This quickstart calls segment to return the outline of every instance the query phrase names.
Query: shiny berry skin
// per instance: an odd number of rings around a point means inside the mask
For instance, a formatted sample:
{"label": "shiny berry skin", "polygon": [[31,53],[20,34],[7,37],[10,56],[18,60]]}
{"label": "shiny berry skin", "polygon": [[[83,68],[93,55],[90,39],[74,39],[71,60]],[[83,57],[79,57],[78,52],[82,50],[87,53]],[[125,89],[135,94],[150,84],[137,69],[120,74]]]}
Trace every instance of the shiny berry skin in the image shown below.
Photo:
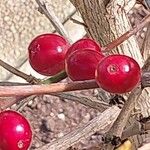
{"label": "shiny berry skin", "polygon": [[99,61],[104,57],[100,52],[89,49],[86,49],[82,50],[77,50],[69,55],[70,56],[66,57],[65,63],[66,71],[67,73],[69,78],[74,81],[78,81],[94,79],[95,77],[95,70]]}
{"label": "shiny berry skin", "polygon": [[43,75],[48,76],[54,75],[63,70],[64,68],[64,63],[65,55],[69,47],[69,43],[61,36],[54,34],[42,34],[33,39],[28,48],[29,56],[29,60],[30,64],[34,70]]}
{"label": "shiny berry skin", "polygon": [[11,110],[7,110],[0,113],[0,150],[27,150],[29,147],[31,143],[32,137],[32,132],[29,124],[27,120],[20,114],[16,112]]}
{"label": "shiny berry skin", "polygon": [[98,65],[96,71],[96,80],[99,86],[105,90],[111,93],[116,93],[120,94],[124,93],[129,92],[136,87],[141,78],[141,72],[140,68],[138,64],[133,58],[123,55],[112,55],[105,57]]}
{"label": "shiny berry skin", "polygon": [[81,39],[77,41],[73,44],[71,46],[68,50],[66,54],[66,58],[67,57],[73,52],[80,49],[80,50],[83,49],[81,50],[86,49],[91,49],[96,51],[101,52],[101,48],[100,45],[99,45],[93,40],[89,38],[84,38],[82,39]]}

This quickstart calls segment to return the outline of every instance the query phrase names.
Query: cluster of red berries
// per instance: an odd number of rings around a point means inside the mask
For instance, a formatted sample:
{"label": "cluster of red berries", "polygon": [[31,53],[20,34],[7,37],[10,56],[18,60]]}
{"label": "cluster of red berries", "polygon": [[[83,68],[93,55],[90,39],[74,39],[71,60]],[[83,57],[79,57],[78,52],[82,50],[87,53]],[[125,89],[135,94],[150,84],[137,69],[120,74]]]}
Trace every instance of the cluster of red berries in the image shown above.
{"label": "cluster of red berries", "polygon": [[[88,38],[79,40],[71,45],[61,36],[54,34],[44,34],[35,38],[30,44],[28,49],[29,51],[29,61],[32,67],[39,73],[43,75],[50,76],[54,75],[65,69],[69,77],[74,81],[78,81],[95,79],[99,86],[105,90],[112,93],[123,93],[130,92],[137,85],[140,80],[141,76],[141,71],[139,66],[137,62],[133,58],[123,55],[116,55],[104,56],[101,51],[101,47],[93,40]],[[32,136],[32,131],[30,126],[27,120],[20,114],[14,111],[8,110],[0,113],[0,150],[27,150],[31,144]]]}
{"label": "cluster of red berries", "polygon": [[68,75],[68,77],[74,81],[78,81],[95,79],[99,86],[105,90],[112,93],[125,93],[131,91],[137,85],[140,80],[141,76],[141,71],[139,66],[137,62],[133,58],[123,55],[117,55],[103,56],[100,45],[93,40],[88,38],[79,40],[71,45],[61,36],[54,34],[43,34],[36,37],[30,44],[28,48],[29,54],[29,61],[33,69],[42,75],[51,76],[65,69]]}

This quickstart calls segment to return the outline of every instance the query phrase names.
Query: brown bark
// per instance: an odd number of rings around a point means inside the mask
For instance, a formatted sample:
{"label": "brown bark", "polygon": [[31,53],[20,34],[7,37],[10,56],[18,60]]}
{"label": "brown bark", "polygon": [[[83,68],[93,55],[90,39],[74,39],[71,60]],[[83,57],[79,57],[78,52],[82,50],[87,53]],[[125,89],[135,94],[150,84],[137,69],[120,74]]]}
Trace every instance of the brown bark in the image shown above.
{"label": "brown bark", "polygon": [[87,32],[88,35],[92,37],[92,38],[96,40],[103,45],[105,45],[107,44],[114,39],[114,35],[111,31],[110,29],[110,25],[108,19],[106,17],[107,12],[106,11],[105,7],[107,3],[110,0],[70,0],[81,14],[84,22],[86,24],[87,28],[85,28]]}

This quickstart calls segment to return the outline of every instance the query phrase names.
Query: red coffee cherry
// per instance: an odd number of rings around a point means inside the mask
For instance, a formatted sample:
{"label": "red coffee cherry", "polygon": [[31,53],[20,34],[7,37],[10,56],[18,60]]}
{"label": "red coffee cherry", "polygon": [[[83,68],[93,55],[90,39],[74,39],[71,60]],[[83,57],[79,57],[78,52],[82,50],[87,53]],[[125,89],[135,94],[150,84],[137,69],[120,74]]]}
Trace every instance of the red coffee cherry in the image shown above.
{"label": "red coffee cherry", "polygon": [[99,86],[105,90],[112,93],[117,93],[119,94],[129,92],[136,87],[141,78],[141,72],[140,68],[138,64],[133,58],[123,55],[111,55],[109,56],[108,56],[103,59],[99,63],[96,70],[96,80]]}
{"label": "red coffee cherry", "polygon": [[80,50],[83,49],[81,50],[86,49],[91,49],[96,51],[101,52],[101,48],[100,45],[99,45],[93,40],[89,38],[84,38],[82,39],[81,39],[77,41],[73,44],[71,46],[68,50],[66,54],[66,58],[67,57],[73,52],[77,50]]}
{"label": "red coffee cherry", "polygon": [[0,149],[3,150],[27,150],[29,147],[31,143],[32,137],[32,132],[29,124],[27,120],[20,114],[16,112],[11,110],[7,110],[0,113]]}
{"label": "red coffee cherry", "polygon": [[89,49],[85,49],[83,50],[77,50],[69,55],[70,56],[66,57],[65,63],[66,71],[69,77],[74,81],[88,80],[96,78],[95,77],[95,70],[99,61],[104,57],[100,52]]}
{"label": "red coffee cherry", "polygon": [[51,76],[56,74],[64,69],[64,63],[65,55],[69,47],[69,43],[61,36],[54,34],[42,34],[33,39],[28,48],[29,56],[29,61],[33,69],[39,73],[46,76]]}

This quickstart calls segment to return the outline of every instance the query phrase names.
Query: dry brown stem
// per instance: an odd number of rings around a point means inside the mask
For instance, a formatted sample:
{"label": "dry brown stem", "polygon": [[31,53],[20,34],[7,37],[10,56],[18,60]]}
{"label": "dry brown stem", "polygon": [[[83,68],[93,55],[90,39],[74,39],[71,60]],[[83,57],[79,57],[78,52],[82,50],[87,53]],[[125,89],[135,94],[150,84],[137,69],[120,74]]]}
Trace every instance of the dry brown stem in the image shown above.
{"label": "dry brown stem", "polygon": [[[0,97],[4,97],[19,96],[24,96],[33,95],[48,94],[62,92],[73,91],[77,90],[81,90],[90,89],[99,88],[95,80],[90,80],[88,81],[79,81],[67,83],[57,83],[46,85],[26,85],[8,86],[0,86]],[[142,76],[142,86],[145,87],[149,87],[150,83],[149,81],[150,77],[150,73],[148,72],[144,72]],[[148,60],[147,62],[149,62]]]}
{"label": "dry brown stem", "polygon": [[[107,138],[107,136],[111,136],[120,137],[121,138],[123,130],[124,130],[125,125],[126,125],[132,111],[134,107],[137,100],[141,94],[142,93],[142,89],[139,87],[137,87],[130,95],[126,103],[124,104],[123,108],[120,113],[117,119],[114,123],[110,130],[109,131],[106,135]],[[116,145],[113,145],[110,143],[106,144],[105,143],[102,149],[109,150],[113,150],[115,146]]]}
{"label": "dry brown stem", "polygon": [[19,96],[25,96],[32,95],[37,94],[35,95],[43,94],[47,94],[59,92],[63,92],[79,90],[90,89],[98,88],[98,86],[95,81],[96,80],[91,80],[89,81],[85,81],[65,83],[58,83],[47,85],[32,85],[16,86],[0,86],[0,97],[4,97]]}
{"label": "dry brown stem", "polygon": [[60,21],[55,14],[53,10],[47,1],[41,0],[35,0],[37,3],[39,7],[39,11],[46,16],[53,25],[58,33],[65,37],[71,44],[72,42],[72,41],[68,34],[63,25]]}
{"label": "dry brown stem", "polygon": [[109,106],[110,105],[106,103],[99,100],[95,100],[89,97],[84,96],[80,95],[76,96],[75,94],[63,93],[57,93],[55,94],[53,93],[50,95],[58,97],[62,99],[66,99],[71,101],[78,102],[82,104],[91,108],[93,108],[97,110],[99,110],[99,112],[101,112],[108,108]]}
{"label": "dry brown stem", "polygon": [[40,80],[35,78],[36,77],[34,77],[30,75],[28,75],[22,72],[8,64],[0,59],[0,66],[1,66],[10,72],[24,79],[28,82],[32,84],[38,83]]}
{"label": "dry brown stem", "polygon": [[138,32],[139,31],[150,22],[150,14],[148,14],[145,18],[141,20],[139,24],[134,26],[133,29],[132,29],[128,31],[124,34],[108,44],[104,47],[103,52],[106,52],[114,50],[112,49],[114,48],[122,43],[127,39]]}

